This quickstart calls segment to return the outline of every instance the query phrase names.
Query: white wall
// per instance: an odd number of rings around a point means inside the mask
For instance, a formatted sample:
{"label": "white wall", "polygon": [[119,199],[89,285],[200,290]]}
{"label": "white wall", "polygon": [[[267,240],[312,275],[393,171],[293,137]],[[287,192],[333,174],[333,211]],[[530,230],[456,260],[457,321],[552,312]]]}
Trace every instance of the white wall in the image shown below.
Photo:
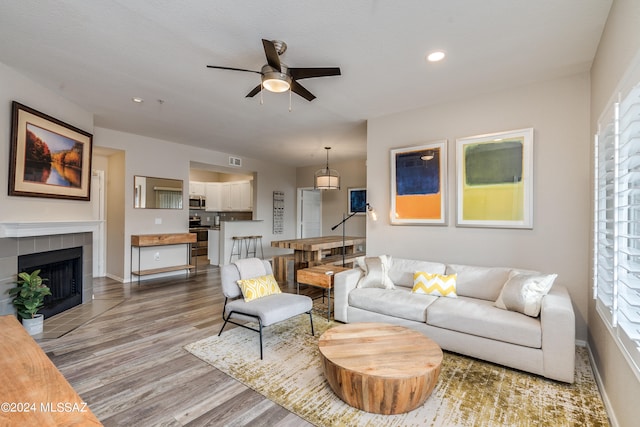
{"label": "white wall", "polygon": [[[614,93],[634,57],[640,62],[640,3],[636,0],[614,0],[591,71],[592,94],[591,113],[591,135],[595,135],[599,117]],[[589,299],[589,347],[595,360],[601,383],[603,395],[614,423],[621,426],[637,425],[640,418],[640,406],[637,401],[640,394],[640,382],[611,336],[610,332],[601,319],[595,308],[594,301]],[[640,72],[629,79],[635,83],[640,82]]]}
{"label": "white wall", "polygon": [[[228,158],[229,154],[187,146],[167,141],[101,128],[95,128],[95,143],[102,147],[124,151],[126,167],[124,171],[123,205],[125,222],[123,233],[124,240],[123,255],[123,278],[128,279],[130,267],[130,235],[136,234],[188,232],[188,209],[177,210],[167,209],[133,209],[133,176],[137,175],[181,179],[185,184],[185,204],[187,199],[190,164],[191,161],[222,167],[228,166]],[[272,240],[291,238],[295,237],[295,168],[243,157],[243,167],[236,170],[238,174],[257,172],[253,190],[257,192],[257,204],[254,210],[254,219],[262,220],[260,229],[266,249]],[[273,235],[273,200],[272,195],[274,190],[285,191],[285,233],[281,235]],[[113,272],[113,276],[118,276],[119,272]],[[156,224],[158,219],[162,224]]]}
{"label": "white wall", "polygon": [[[367,184],[366,179],[366,160],[351,160],[335,163],[330,161],[330,168],[335,169],[339,172],[341,180],[340,185],[340,190],[332,190],[322,191],[322,235],[342,235],[342,228],[340,227],[332,231],[331,227],[339,223],[342,220],[344,212],[348,214],[348,188],[365,188]],[[311,188],[314,186],[314,175],[317,170],[325,167],[326,162],[316,166],[297,168],[297,186],[300,188],[304,187]],[[366,236],[366,217],[363,215],[356,215],[348,220],[345,225],[345,235],[352,236]]]}
{"label": "white wall", "polygon": [[11,102],[15,101],[93,134],[93,115],[58,95],[35,83],[4,64],[0,63],[0,155],[0,221],[38,221],[73,220],[87,220],[92,219],[92,207],[90,202],[30,197],[8,196],[9,161],[11,137]]}
{"label": "white wall", "polygon": [[[107,251],[107,274],[118,279],[128,279],[130,259],[130,234],[184,232],[188,231],[188,209],[178,210],[145,210],[133,209],[133,176],[137,174],[181,179],[188,183],[190,161],[227,167],[229,154],[111,130],[93,127],[93,114],[68,101],[60,95],[35,83],[12,68],[0,63],[0,124],[4,137],[0,138],[0,155],[5,161],[0,162],[0,188],[5,188],[4,192],[0,191],[0,221],[26,221],[87,220],[92,219],[92,202],[25,197],[7,197],[11,122],[11,101],[15,100],[21,103],[93,134],[94,147],[114,148],[123,152],[108,157],[107,186],[109,201],[119,205],[107,204],[107,229],[109,244]],[[243,168],[236,170],[240,173],[257,173],[254,189],[257,193],[254,217],[263,220],[263,234],[266,247],[272,239],[295,238],[295,168],[243,157]],[[277,236],[272,235],[272,194],[274,190],[285,191],[285,233]],[[155,224],[155,218],[161,218],[162,224]]]}
{"label": "white wall", "polygon": [[[589,78],[587,73],[446,104],[369,120],[368,128],[367,165],[368,200],[378,211],[379,221],[367,223],[367,251],[368,255],[389,254],[400,257],[489,266],[510,266],[559,274],[557,282],[569,288],[576,313],[577,340],[586,340],[588,266],[590,177],[589,148],[591,140],[588,130],[589,110]],[[455,227],[455,138],[534,127],[534,226],[533,230],[513,229],[463,228]],[[390,148],[417,145],[448,138],[448,226],[390,226]]]}
{"label": "white wall", "polygon": [[[329,162],[329,167],[338,171],[340,175],[340,190],[330,190],[322,191],[322,236],[342,235],[342,226],[332,230],[330,228],[342,221],[342,215],[349,212],[349,188],[365,188],[367,184],[367,160],[350,160],[342,162]],[[297,184],[299,188],[313,188],[315,172],[325,166],[326,162],[319,165],[297,168]],[[346,221],[344,233],[348,236],[366,236],[366,217],[362,215],[357,215]]]}

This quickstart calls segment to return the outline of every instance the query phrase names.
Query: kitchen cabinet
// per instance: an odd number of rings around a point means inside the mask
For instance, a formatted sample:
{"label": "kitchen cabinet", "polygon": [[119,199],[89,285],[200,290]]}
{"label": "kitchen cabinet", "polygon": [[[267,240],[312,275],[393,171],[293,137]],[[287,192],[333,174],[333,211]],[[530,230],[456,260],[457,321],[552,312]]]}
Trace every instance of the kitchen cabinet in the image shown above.
{"label": "kitchen cabinet", "polygon": [[[212,186],[211,192],[207,192],[207,211],[249,211],[253,210],[252,201],[252,188],[251,181],[234,181],[230,182],[208,183],[207,190],[210,184],[215,184],[215,191]],[[210,207],[210,198],[215,198]]]}
{"label": "kitchen cabinet", "polygon": [[252,201],[253,201],[252,192],[252,181],[240,181],[237,186],[239,195],[238,202],[237,206],[239,210],[253,210]]}
{"label": "kitchen cabinet", "polygon": [[204,183],[204,189],[202,194],[205,196],[206,202],[205,210],[210,212],[231,211],[253,211],[253,196],[252,181],[233,181],[231,182],[210,182]]}
{"label": "kitchen cabinet", "polygon": [[231,182],[220,183],[220,202],[221,210],[225,211],[229,211],[233,210],[231,202]]}
{"label": "kitchen cabinet", "polygon": [[190,181],[189,184],[189,195],[192,196],[203,196],[206,194],[205,189],[206,184],[207,183],[203,182]]}
{"label": "kitchen cabinet", "polygon": [[205,208],[206,211],[215,211],[215,212],[223,210],[223,206],[221,202],[221,183],[214,182],[206,183],[205,190],[206,207]]}

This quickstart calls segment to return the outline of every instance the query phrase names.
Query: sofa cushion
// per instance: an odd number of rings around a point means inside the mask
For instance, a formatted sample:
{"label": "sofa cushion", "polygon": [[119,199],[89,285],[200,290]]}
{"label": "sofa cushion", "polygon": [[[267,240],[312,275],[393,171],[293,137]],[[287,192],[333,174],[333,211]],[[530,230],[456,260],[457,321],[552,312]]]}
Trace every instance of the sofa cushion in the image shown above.
{"label": "sofa cushion", "polygon": [[419,272],[414,273],[414,283],[412,291],[414,293],[457,298],[456,289],[456,274],[449,275],[433,274],[417,271]]}
{"label": "sofa cushion", "polygon": [[540,312],[542,299],[550,290],[558,274],[537,274],[533,273],[525,274],[519,274],[514,272],[510,275],[494,305],[498,308],[515,311],[534,317],[538,316]]}
{"label": "sofa cushion", "polygon": [[511,269],[498,267],[485,267],[465,265],[451,264],[446,267],[446,274],[457,274],[456,288],[458,296],[464,296],[491,301],[496,301],[504,284],[508,279]]}
{"label": "sofa cushion", "polygon": [[427,324],[438,327],[509,343],[535,348],[541,348],[542,336],[540,320],[516,312],[503,310],[493,306],[493,302],[465,297],[454,298],[439,298],[427,308]]}
{"label": "sofa cushion", "polygon": [[413,287],[413,276],[416,271],[421,271],[433,274],[445,274],[446,265],[441,263],[425,261],[396,258],[393,258],[389,272],[389,276],[396,286],[401,286],[411,288]]}
{"label": "sofa cushion", "polygon": [[250,279],[246,279],[238,280],[237,282],[240,288],[245,301],[248,302],[263,297],[274,294],[279,294],[281,291],[272,273]]}
{"label": "sofa cushion", "polygon": [[[398,288],[390,290],[375,288],[357,288],[350,292],[348,298],[349,306],[395,317],[421,322],[425,322],[427,307],[439,298],[437,297],[428,295],[414,294],[407,288]],[[495,309],[499,311],[504,310]]]}
{"label": "sofa cushion", "polygon": [[364,267],[365,274],[359,281],[357,285],[358,288],[375,288],[392,289],[394,288],[394,284],[388,275],[391,259],[386,257],[383,256],[379,257],[368,257],[364,258],[362,267]]}

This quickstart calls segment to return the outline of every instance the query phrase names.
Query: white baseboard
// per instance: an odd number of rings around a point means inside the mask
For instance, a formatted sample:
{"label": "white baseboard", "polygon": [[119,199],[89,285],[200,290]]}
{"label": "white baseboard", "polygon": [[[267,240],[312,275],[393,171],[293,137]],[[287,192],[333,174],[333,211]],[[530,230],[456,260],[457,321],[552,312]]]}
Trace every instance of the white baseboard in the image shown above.
{"label": "white baseboard", "polygon": [[124,278],[110,274],[105,274],[105,277],[109,278],[113,280],[115,280],[121,283],[126,283]]}
{"label": "white baseboard", "polygon": [[594,376],[596,382],[604,404],[609,420],[611,427],[619,427],[620,425],[617,421],[610,401],[606,393],[606,391],[603,385],[602,378],[598,369],[590,346],[585,342],[588,353],[589,360]]}

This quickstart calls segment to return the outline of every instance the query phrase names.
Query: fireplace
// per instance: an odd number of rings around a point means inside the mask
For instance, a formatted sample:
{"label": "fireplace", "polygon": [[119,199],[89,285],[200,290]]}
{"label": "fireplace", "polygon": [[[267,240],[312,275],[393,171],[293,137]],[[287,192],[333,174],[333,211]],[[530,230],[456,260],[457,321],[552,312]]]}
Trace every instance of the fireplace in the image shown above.
{"label": "fireplace", "polygon": [[[76,280],[76,284],[80,283],[75,293],[81,289],[82,304],[90,303],[93,298],[93,248],[103,221],[74,221],[24,222],[0,222],[0,315],[15,315],[15,309],[8,291],[15,286],[18,271],[18,258],[28,255],[50,252],[66,249],[82,248],[82,254],[81,269],[76,270],[76,274],[82,276],[80,281]],[[52,285],[48,280],[47,283],[48,287]],[[34,264],[31,268],[38,266]]]}
{"label": "fireplace", "polygon": [[41,270],[40,275],[45,280],[45,284],[50,288],[52,295],[45,297],[43,307],[38,311],[47,318],[62,312],[82,303],[83,272],[83,247],[74,247],[63,249],[18,256],[18,272],[31,272],[37,269]]}

